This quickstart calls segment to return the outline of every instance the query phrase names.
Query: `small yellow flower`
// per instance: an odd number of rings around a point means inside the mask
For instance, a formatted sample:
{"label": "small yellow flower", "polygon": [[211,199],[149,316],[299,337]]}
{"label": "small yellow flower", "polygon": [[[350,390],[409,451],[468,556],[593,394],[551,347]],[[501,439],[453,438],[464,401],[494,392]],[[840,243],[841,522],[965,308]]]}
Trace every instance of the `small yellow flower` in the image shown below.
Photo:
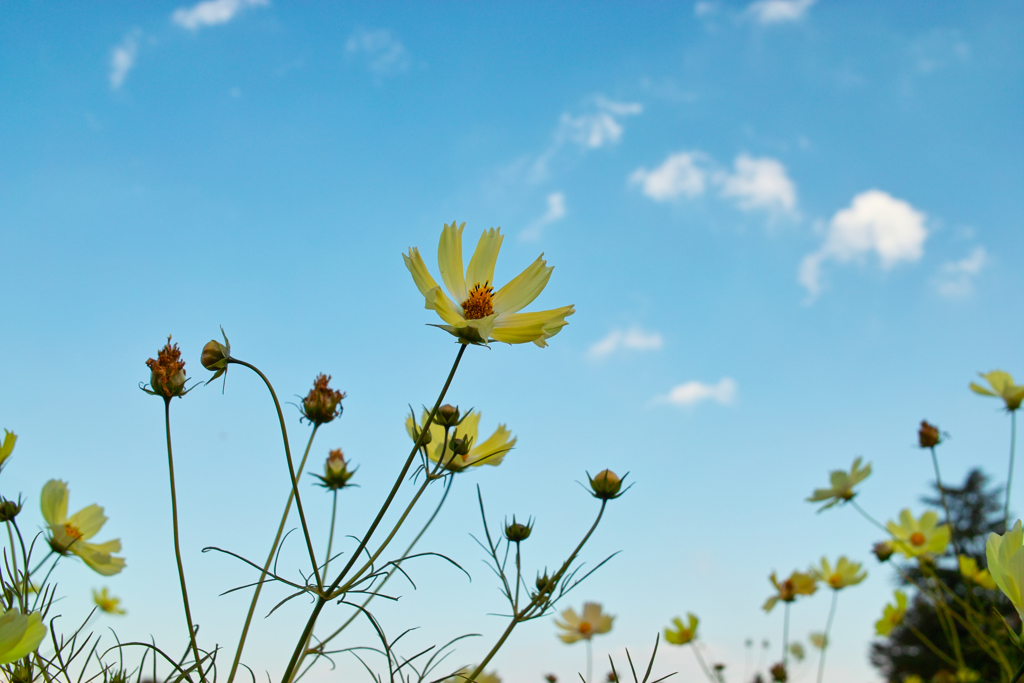
{"label": "small yellow flower", "polygon": [[793,571],[789,577],[780,583],[777,579],[776,573],[772,572],[769,579],[776,589],[778,593],[768,598],[763,606],[764,611],[770,612],[778,601],[793,602],[798,595],[812,595],[817,589],[817,580],[812,574]]}
{"label": "small yellow flower", "polygon": [[919,520],[915,520],[909,509],[904,508],[900,513],[900,525],[891,521],[886,524],[887,528],[896,540],[893,543],[895,550],[908,558],[912,558],[932,554],[941,554],[947,546],[950,540],[950,529],[948,525],[936,526],[939,516],[933,511],[926,511]]}
{"label": "small yellow flower", "polygon": [[107,519],[103,513],[103,508],[95,504],[84,508],[68,518],[67,513],[69,493],[65,482],[58,480],[50,480],[44,485],[41,496],[41,512],[51,531],[52,537],[50,542],[54,550],[62,554],[73,553],[81,557],[84,562],[99,574],[107,576],[119,573],[125,567],[125,560],[112,554],[121,551],[121,543],[118,538],[101,544],[94,544],[86,542],[101,530]]}
{"label": "small yellow flower", "polygon": [[1012,603],[1024,621],[1024,548],[1021,543],[1024,539],[1024,531],[1019,519],[1010,531],[1001,536],[990,532],[986,546],[988,569],[994,582]]}
{"label": "small yellow flower", "polygon": [[818,580],[828,584],[833,590],[839,590],[847,586],[858,584],[866,578],[866,572],[861,571],[861,563],[850,562],[846,557],[841,556],[833,569],[827,559],[822,557],[820,568],[814,568],[813,572]]}
{"label": "small yellow flower", "polygon": [[815,489],[811,497],[805,499],[809,502],[830,501],[819,509],[819,512],[842,502],[851,500],[855,495],[853,487],[868,477],[871,472],[871,463],[867,464],[864,468],[860,468],[862,457],[857,457],[853,462],[850,472],[848,473],[843,470],[835,470],[830,473],[830,479],[831,487],[826,489]]}
{"label": "small yellow flower", "polygon": [[900,624],[905,616],[907,605],[907,597],[905,593],[897,590],[894,594],[895,600],[895,604],[887,604],[884,608],[882,618],[876,622],[875,628],[878,635],[884,636],[888,636],[894,627]]}
{"label": "small yellow flower", "polygon": [[46,634],[47,630],[43,624],[41,616],[37,611],[24,615],[16,608],[12,608],[5,611],[0,617],[0,665],[13,662],[36,650]]}
{"label": "small yellow flower", "polygon": [[983,395],[1003,398],[1006,406],[1006,410],[1011,412],[1019,409],[1024,398],[1024,386],[1015,385],[1011,375],[1001,370],[995,370],[986,374],[978,374],[987,381],[992,390],[987,389],[975,383],[970,383],[970,388],[976,393]]}
{"label": "small yellow flower", "polygon": [[681,646],[691,642],[696,639],[696,633],[699,620],[693,613],[687,613],[688,622],[685,626],[679,617],[674,618],[673,623],[676,629],[668,628],[665,629],[665,638],[669,643]]}
{"label": "small yellow flower", "polygon": [[590,640],[596,634],[602,634],[610,631],[614,617],[603,613],[600,603],[589,602],[584,604],[582,614],[578,616],[573,609],[569,608],[562,612],[560,616],[564,621],[555,620],[556,626],[566,632],[557,635],[564,643],[572,643],[582,640]]}
{"label": "small yellow flower", "polygon": [[458,226],[454,222],[443,229],[438,248],[438,262],[442,280],[454,301],[437,285],[427,269],[417,248],[411,247],[403,259],[425,301],[425,308],[436,311],[445,324],[437,326],[457,337],[461,343],[486,344],[492,340],[514,344],[532,342],[541,347],[567,323],[564,319],[575,312],[573,306],[529,313],[519,313],[521,309],[530,304],[544,289],[553,270],[541,256],[518,276],[496,291],[493,286],[495,264],[503,238],[499,229],[491,228],[483,233],[467,268],[463,271],[462,234],[465,223]]}
{"label": "small yellow flower", "polygon": [[109,595],[108,590],[105,586],[100,592],[93,589],[92,593],[94,602],[98,608],[104,612],[111,614],[122,615],[126,614],[126,610],[120,607],[120,598]]}
{"label": "small yellow flower", "polygon": [[[441,462],[444,468],[457,472],[471,466],[499,465],[505,454],[513,448],[517,440],[503,424],[499,424],[497,429],[488,439],[478,443],[480,413],[474,411],[466,415],[454,432],[449,432],[448,447],[445,446],[444,428],[435,421],[431,425],[428,432],[430,436],[429,443],[426,447],[429,458],[434,462]],[[429,413],[424,411],[419,426],[415,425],[411,416],[406,418],[406,429],[411,439],[415,442],[423,424],[428,420]],[[457,454],[452,448],[453,435],[466,439],[470,446],[469,451],[464,455]]]}
{"label": "small yellow flower", "polygon": [[808,638],[811,644],[817,649],[822,650],[828,646],[828,638],[826,634],[822,632],[813,632],[809,634]]}
{"label": "small yellow flower", "polygon": [[976,560],[972,557],[959,555],[958,558],[960,574],[965,580],[969,581],[989,590],[993,590],[997,588],[996,584],[987,569],[979,569]]}
{"label": "small yellow flower", "polygon": [[[477,667],[465,667],[452,676],[441,682],[443,683],[465,683],[476,668]],[[489,673],[481,672],[475,679],[475,683],[501,683],[501,678],[494,672]]]}
{"label": "small yellow flower", "polygon": [[0,466],[1,468],[12,453],[16,443],[17,437],[14,433],[4,429],[4,438],[0,447]]}

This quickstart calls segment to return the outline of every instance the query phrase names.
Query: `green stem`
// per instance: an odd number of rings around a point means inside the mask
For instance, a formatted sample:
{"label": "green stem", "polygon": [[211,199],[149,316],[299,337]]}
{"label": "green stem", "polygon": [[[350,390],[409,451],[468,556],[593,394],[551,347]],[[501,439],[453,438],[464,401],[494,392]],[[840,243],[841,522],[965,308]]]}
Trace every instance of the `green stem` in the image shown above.
{"label": "green stem", "polygon": [[836,609],[838,594],[839,590],[833,590],[833,596],[824,634],[824,640],[820,655],[817,683],[822,683],[827,648],[829,644],[829,639],[830,631]]}
{"label": "green stem", "polygon": [[783,644],[783,654],[782,659],[783,667],[788,668],[788,650],[789,630],[790,608],[791,602],[787,601],[784,604],[784,621]]}
{"label": "green stem", "polygon": [[170,487],[171,497],[174,547],[181,588],[184,609],[188,628],[190,644],[195,658],[196,667],[202,680],[202,674],[201,660],[195,637],[194,621],[192,620],[180,548],[177,506],[170,422],[170,415],[169,411],[171,398],[165,396],[165,421]]}
{"label": "green stem", "polygon": [[[1016,411],[1011,411],[1011,440],[1008,475],[1007,479],[1006,496],[1004,507],[1004,533],[1009,530],[1009,510],[1010,494],[1014,464],[1016,433]],[[1018,671],[1017,678],[1021,675]]]}
{"label": "green stem", "polygon": [[951,532],[951,539],[957,556],[961,555],[957,538],[956,527],[951,517],[946,498],[946,493],[941,481],[940,470],[934,446],[930,446],[930,450],[936,477],[936,483],[940,493],[941,501],[946,517],[946,523],[949,527]]}
{"label": "green stem", "polygon": [[[17,550],[14,540],[13,532],[10,519],[6,523],[9,536],[11,548],[12,574],[12,585],[16,586],[20,583],[24,584],[24,582],[19,582],[18,577]],[[23,585],[17,591],[19,606],[22,613],[26,613],[24,590],[25,586]],[[12,604],[6,606],[9,608],[13,606],[13,598]]]}
{"label": "green stem", "polygon": [[335,529],[338,493],[338,489],[333,489],[332,511],[327,548],[323,570],[324,575],[326,575],[331,556],[331,554]]}
{"label": "green stem", "polygon": [[[364,549],[392,503],[419,449],[418,442],[413,447],[387,498],[355,551],[326,593],[331,594],[340,584],[346,574],[352,567]],[[305,626],[281,680],[289,681],[292,676],[319,615],[327,601],[322,593],[317,599],[315,606]],[[426,422],[422,428],[424,432],[429,429],[449,388],[466,349],[468,345],[462,344],[445,383]]]}
{"label": "green stem", "polygon": [[[252,598],[239,641],[228,679],[228,683],[232,683],[239,666],[244,646],[262,588],[283,534],[296,489],[292,488],[289,493],[284,511],[275,537]],[[299,466],[299,475],[303,472],[314,438],[320,425],[315,423],[310,435],[304,454]]]}
{"label": "green stem", "polygon": [[311,563],[316,580],[318,589],[322,590],[323,584],[304,512],[298,487],[298,481],[291,454],[284,416],[274,388],[267,377],[256,367],[242,360],[231,358],[228,362],[238,364],[253,370],[263,380],[273,399],[279,420],[292,487],[299,516]]}
{"label": "green stem", "polygon": [[1017,683],[1021,678],[1024,673],[1024,662],[1022,662],[1021,666],[1014,675],[1010,683]]}
{"label": "green stem", "polygon": [[712,674],[710,670],[707,666],[697,646],[697,641],[691,641],[691,647],[694,652],[701,667],[707,677],[711,683],[717,683],[716,679]]}
{"label": "green stem", "polygon": [[588,637],[586,641],[587,645],[587,675],[584,683],[592,683],[593,654],[592,649],[592,640]]}

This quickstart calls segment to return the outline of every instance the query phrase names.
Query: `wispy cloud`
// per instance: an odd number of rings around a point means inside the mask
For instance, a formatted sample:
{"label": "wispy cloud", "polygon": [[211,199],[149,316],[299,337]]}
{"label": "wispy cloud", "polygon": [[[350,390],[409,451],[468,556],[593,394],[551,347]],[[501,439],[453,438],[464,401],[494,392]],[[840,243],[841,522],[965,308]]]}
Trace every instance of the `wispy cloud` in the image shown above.
{"label": "wispy cloud", "polygon": [[135,65],[138,49],[138,40],[141,34],[140,29],[136,29],[126,35],[120,44],[114,47],[111,51],[109,78],[111,88],[116,91],[123,85],[128,74]]}
{"label": "wispy cloud", "polygon": [[548,195],[547,200],[547,211],[540,217],[531,222],[519,235],[520,239],[524,241],[536,241],[540,239],[545,227],[565,217],[566,213],[565,198],[563,192],[555,192]]}
{"label": "wispy cloud", "polygon": [[969,297],[974,292],[974,282],[988,262],[988,255],[986,250],[980,246],[973,249],[969,255],[961,260],[948,262],[942,265],[934,284],[939,294],[949,299],[960,299]]}
{"label": "wispy cloud", "polygon": [[203,27],[213,26],[229,22],[237,16],[240,12],[249,7],[266,6],[270,4],[269,0],[206,0],[190,7],[182,7],[175,10],[172,14],[171,18],[173,22],[186,29],[195,31]]}
{"label": "wispy cloud", "polygon": [[359,28],[348,38],[345,45],[346,51],[350,55],[362,57],[370,71],[378,77],[394,76],[407,70],[412,62],[410,56],[404,45],[388,30],[384,29],[370,30]]}
{"label": "wispy cloud", "polygon": [[745,12],[747,17],[763,25],[771,25],[797,21],[803,18],[811,6],[815,4],[816,0],[759,0],[749,5]]}
{"label": "wispy cloud", "polygon": [[742,154],[735,159],[733,173],[721,173],[716,180],[721,186],[722,196],[734,198],[741,209],[749,211],[761,209],[773,212],[793,212],[796,207],[796,188],[782,163],[777,160],[769,158],[756,158]]}
{"label": "wispy cloud", "polygon": [[700,167],[708,158],[705,154],[695,151],[686,151],[669,155],[661,165],[649,171],[645,168],[639,168],[630,175],[629,183],[641,186],[643,194],[656,201],[664,202],[683,196],[691,198],[703,194],[706,189],[706,171]]}
{"label": "wispy cloud", "polygon": [[927,34],[914,41],[910,47],[910,55],[917,71],[924,74],[930,74],[953,64],[966,62],[970,59],[971,53],[970,45],[964,40],[959,31],[946,29],[934,29]]}
{"label": "wispy cloud", "polygon": [[729,405],[734,402],[737,391],[737,383],[729,377],[724,377],[714,384],[707,384],[697,381],[690,381],[673,387],[667,395],[658,397],[657,402],[666,403],[687,407],[696,405],[703,402],[713,401],[723,405]]}
{"label": "wispy cloud", "polygon": [[616,352],[622,350],[652,351],[661,349],[663,345],[662,336],[656,332],[648,332],[635,327],[628,330],[613,330],[606,336],[591,346],[587,354],[589,358],[596,360],[604,359]]}
{"label": "wispy cloud", "polygon": [[821,248],[805,257],[799,268],[798,279],[808,292],[807,304],[812,302],[821,291],[821,264],[829,259],[843,263],[861,259],[872,253],[877,254],[883,269],[889,269],[902,261],[914,262],[920,260],[928,233],[925,225],[926,215],[909,204],[882,191],[874,189],[858,194],[848,207],[837,212],[830,221],[827,236]]}

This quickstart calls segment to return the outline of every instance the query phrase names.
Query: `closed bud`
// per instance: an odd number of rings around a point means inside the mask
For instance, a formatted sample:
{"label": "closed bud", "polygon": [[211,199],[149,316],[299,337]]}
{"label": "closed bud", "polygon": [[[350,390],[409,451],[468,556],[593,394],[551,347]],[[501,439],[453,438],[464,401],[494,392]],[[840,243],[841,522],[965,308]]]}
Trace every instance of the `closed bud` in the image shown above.
{"label": "closed bud", "polygon": [[451,427],[456,426],[459,422],[460,412],[458,407],[448,404],[444,404],[438,408],[435,419],[437,423],[444,427]]}
{"label": "closed bud", "polygon": [[939,444],[942,440],[940,432],[937,426],[931,424],[923,420],[918,433],[920,448],[931,448]]}
{"label": "closed bud", "polygon": [[472,441],[470,437],[460,437],[450,440],[449,447],[456,455],[467,456],[471,449]]}
{"label": "closed bud", "polygon": [[543,575],[538,575],[535,582],[535,586],[540,594],[550,594],[555,589],[555,581],[547,575],[546,570]]}
{"label": "closed bud", "polygon": [[557,676],[552,673],[550,673],[545,675],[544,679],[550,683],[557,683]]}
{"label": "closed bud", "polygon": [[519,543],[527,539],[531,533],[533,524],[532,520],[525,524],[517,523],[514,516],[512,523],[505,526],[504,532],[507,539],[511,542]]}
{"label": "closed bud", "polygon": [[607,469],[600,472],[590,480],[590,484],[595,497],[605,500],[617,498],[623,481],[613,472]]}
{"label": "closed bud", "polygon": [[788,676],[786,666],[781,662],[772,666],[769,670],[773,680],[777,683],[784,683],[788,680]]}
{"label": "closed bud", "polygon": [[329,385],[331,375],[325,375],[321,373],[316,378],[312,388],[303,400],[301,411],[303,417],[318,426],[332,421],[341,414],[343,409],[341,402],[347,394],[332,389]]}
{"label": "closed bud", "polygon": [[430,444],[432,440],[432,436],[429,430],[421,430],[417,427],[413,426],[412,428],[417,435],[416,443],[420,447],[424,447]]}
{"label": "closed bud", "polygon": [[208,384],[219,377],[226,372],[228,364],[231,358],[230,353],[230,345],[222,326],[221,329],[224,340],[223,344],[213,339],[205,345],[201,354],[201,364],[208,370],[215,372],[214,376],[206,383]]}
{"label": "closed bud", "polygon": [[873,546],[873,552],[878,560],[881,562],[887,561],[894,553],[894,549],[891,542],[885,541],[877,543]]}
{"label": "closed bud", "polygon": [[0,522],[8,522],[14,519],[20,512],[23,505],[21,501],[16,502],[14,501],[4,499],[0,499]]}

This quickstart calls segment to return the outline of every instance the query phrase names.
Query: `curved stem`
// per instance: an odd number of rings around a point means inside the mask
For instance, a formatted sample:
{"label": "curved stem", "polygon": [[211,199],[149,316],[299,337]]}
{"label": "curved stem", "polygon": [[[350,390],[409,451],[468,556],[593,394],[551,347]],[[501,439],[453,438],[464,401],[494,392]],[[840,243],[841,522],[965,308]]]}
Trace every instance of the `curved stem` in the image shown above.
{"label": "curved stem", "polygon": [[[394,499],[419,449],[418,442],[413,447],[387,498],[355,551],[326,593],[330,594],[340,585],[346,574],[350,570],[369,541]],[[282,679],[286,681],[290,680],[307,643],[316,621],[326,602],[326,599],[322,593],[317,599],[316,603],[299,639]],[[435,419],[438,410],[450,386],[467,346],[462,344],[445,383],[422,430],[427,431]]]}
{"label": "curved stem", "polygon": [[824,642],[820,654],[818,674],[817,679],[817,683],[822,683],[826,652],[829,644],[829,639],[830,631],[836,608],[839,590],[833,590],[833,596],[824,634]]}
{"label": "curved stem", "polygon": [[196,667],[202,680],[202,674],[201,660],[195,637],[195,631],[190,609],[180,548],[176,494],[171,436],[169,407],[171,401],[170,397],[165,397],[165,423],[171,498],[174,548],[182,595],[184,609],[188,628],[190,644],[195,658]]}
{"label": "curved stem", "polygon": [[[232,682],[239,666],[246,639],[263,586],[284,531],[296,490],[292,488],[289,493],[284,511],[270,551],[268,555],[252,598],[248,612],[245,620],[228,679],[228,683]],[[299,476],[302,473],[315,436],[320,425],[315,423],[310,435],[304,454],[299,466]]]}
{"label": "curved stem", "polygon": [[238,364],[253,370],[263,380],[273,399],[279,420],[292,487],[299,516],[311,563],[316,580],[318,589],[323,589],[323,582],[315,555],[298,488],[298,482],[290,451],[290,447],[283,413],[275,391],[268,378],[256,367],[242,360],[231,358],[228,362]]}
{"label": "curved stem", "polygon": [[1022,662],[1021,666],[1014,675],[1010,683],[1017,683],[1021,679],[1024,674],[1024,662]]}
{"label": "curved stem", "polygon": [[[1011,439],[1009,463],[1006,492],[1006,497],[1004,507],[1004,533],[1009,530],[1009,506],[1012,478],[1014,467],[1015,446],[1016,436],[1016,411],[1011,411]],[[1020,677],[1021,673],[1018,672],[1016,678]]]}

